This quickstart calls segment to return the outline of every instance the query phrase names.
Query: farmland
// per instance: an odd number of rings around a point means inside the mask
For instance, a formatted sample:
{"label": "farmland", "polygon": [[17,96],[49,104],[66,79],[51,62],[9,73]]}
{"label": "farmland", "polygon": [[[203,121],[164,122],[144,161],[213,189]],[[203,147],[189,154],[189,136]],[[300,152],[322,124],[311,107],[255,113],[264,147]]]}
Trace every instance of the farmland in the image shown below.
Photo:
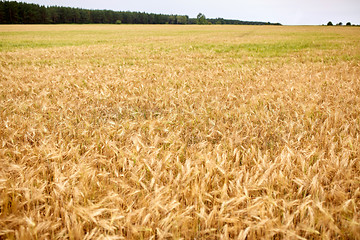
{"label": "farmland", "polygon": [[221,26],[121,25],[0,25],[0,239],[234,239],[360,239],[360,27]]}

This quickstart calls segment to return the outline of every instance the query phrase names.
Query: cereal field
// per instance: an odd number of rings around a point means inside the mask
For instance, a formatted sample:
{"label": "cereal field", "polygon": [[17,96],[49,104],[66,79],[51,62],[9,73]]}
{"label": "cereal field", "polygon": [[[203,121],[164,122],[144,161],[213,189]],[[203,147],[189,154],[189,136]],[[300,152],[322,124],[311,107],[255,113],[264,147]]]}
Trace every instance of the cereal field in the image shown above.
{"label": "cereal field", "polygon": [[123,25],[0,25],[0,239],[360,239],[360,27],[224,26]]}

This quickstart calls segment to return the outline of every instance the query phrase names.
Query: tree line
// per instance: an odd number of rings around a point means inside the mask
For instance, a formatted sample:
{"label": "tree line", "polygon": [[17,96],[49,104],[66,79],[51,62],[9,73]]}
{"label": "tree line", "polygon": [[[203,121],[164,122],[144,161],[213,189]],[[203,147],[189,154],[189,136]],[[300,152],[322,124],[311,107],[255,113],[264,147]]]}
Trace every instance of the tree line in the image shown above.
{"label": "tree line", "polygon": [[92,10],[76,8],[53,6],[47,7],[38,5],[13,1],[0,1],[0,23],[5,24],[80,24],[98,23],[109,24],[119,23],[136,24],[163,24],[167,23],[172,24],[185,24],[188,20],[188,16],[156,14],[137,12],[123,12],[107,10]]}
{"label": "tree line", "polygon": [[[330,20],[327,24],[327,26],[334,26],[334,25]],[[351,22],[347,22],[346,25],[347,26],[355,26],[357,25],[352,25]],[[340,22],[335,25],[337,26],[343,26],[343,24],[344,23]]]}
{"label": "tree line", "polygon": [[2,0],[0,3],[0,24],[91,24],[118,24],[122,23],[127,24],[227,24],[250,25],[266,25],[272,23],[260,22],[254,22],[235,20],[229,20],[221,18],[211,19],[206,19],[204,14],[199,14],[197,18],[190,18],[186,15],[173,15],[159,14],[140,12],[101,10],[93,10],[77,8],[54,6],[45,6],[34,4],[12,1],[6,1]]}
{"label": "tree line", "polygon": [[192,24],[221,24],[240,25],[282,25],[279,23],[262,22],[250,21],[245,21],[229,19],[217,18],[211,19],[207,19],[205,15],[201,13],[199,13],[196,19],[189,19],[189,23]]}

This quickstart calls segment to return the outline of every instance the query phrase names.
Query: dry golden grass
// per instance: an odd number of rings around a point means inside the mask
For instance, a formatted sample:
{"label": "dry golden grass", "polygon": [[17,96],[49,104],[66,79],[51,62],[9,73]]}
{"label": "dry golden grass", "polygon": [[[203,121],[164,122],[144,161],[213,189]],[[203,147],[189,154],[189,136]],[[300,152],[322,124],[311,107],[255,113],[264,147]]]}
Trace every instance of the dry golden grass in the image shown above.
{"label": "dry golden grass", "polygon": [[332,27],[161,26],[76,26],[0,26],[0,239],[277,239],[360,239],[360,28]]}

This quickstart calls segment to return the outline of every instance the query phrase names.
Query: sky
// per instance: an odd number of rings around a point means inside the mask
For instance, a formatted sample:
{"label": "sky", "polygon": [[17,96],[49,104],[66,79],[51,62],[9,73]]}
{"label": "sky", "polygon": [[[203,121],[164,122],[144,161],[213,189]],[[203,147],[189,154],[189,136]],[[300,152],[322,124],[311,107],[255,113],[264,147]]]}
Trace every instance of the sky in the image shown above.
{"label": "sky", "polygon": [[76,0],[21,0],[19,1],[49,6],[62,6],[75,7],[89,9],[106,9],[118,11],[134,11],[152,13],[187,15],[192,18],[196,17],[198,13],[202,13],[208,18],[214,18],[221,17],[227,19],[234,19],[248,21],[259,21],[276,23],[278,22],[284,25],[316,25],[327,24],[330,20],[334,24],[341,22],[345,24],[349,22],[360,25],[360,0],[257,0],[183,0],[179,1],[163,0]]}

